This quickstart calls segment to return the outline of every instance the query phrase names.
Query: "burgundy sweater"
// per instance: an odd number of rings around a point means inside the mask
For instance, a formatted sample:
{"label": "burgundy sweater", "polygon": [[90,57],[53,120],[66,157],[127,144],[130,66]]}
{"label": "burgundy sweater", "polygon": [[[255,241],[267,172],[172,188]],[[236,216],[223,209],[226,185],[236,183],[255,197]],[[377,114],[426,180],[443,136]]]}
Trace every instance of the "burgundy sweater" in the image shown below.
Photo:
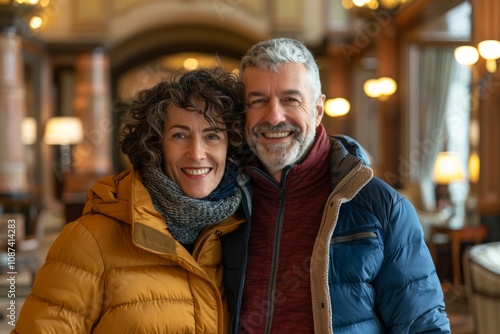
{"label": "burgundy sweater", "polygon": [[329,156],[330,144],[323,126],[318,126],[317,131],[317,138],[306,160],[284,172],[281,185],[274,181],[260,166],[251,168],[253,197],[252,202],[251,232],[248,253],[248,261],[241,313],[242,333],[266,333],[266,327],[274,333],[314,333],[309,269],[312,251],[321,220],[325,203],[331,191],[329,171]]}

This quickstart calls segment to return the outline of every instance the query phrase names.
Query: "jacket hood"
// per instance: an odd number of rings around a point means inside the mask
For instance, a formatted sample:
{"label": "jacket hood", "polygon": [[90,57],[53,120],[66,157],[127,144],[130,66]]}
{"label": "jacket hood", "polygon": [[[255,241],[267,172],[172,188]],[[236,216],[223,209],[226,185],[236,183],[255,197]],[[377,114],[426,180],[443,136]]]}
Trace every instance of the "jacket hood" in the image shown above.
{"label": "jacket hood", "polygon": [[157,225],[165,229],[165,224],[159,212],[155,210],[152,204],[150,195],[140,180],[141,180],[140,173],[133,169],[129,169],[116,176],[110,175],[96,182],[87,193],[87,200],[83,211],[83,215],[96,214],[101,214],[131,225],[135,221],[146,221],[153,225]]}
{"label": "jacket hood", "polygon": [[331,178],[331,182],[334,187],[349,173],[354,169],[358,169],[359,164],[369,167],[370,165],[370,161],[368,155],[357,141],[346,135],[335,135],[333,136],[329,136],[330,142],[330,150],[331,154],[330,161],[331,171],[332,169]]}

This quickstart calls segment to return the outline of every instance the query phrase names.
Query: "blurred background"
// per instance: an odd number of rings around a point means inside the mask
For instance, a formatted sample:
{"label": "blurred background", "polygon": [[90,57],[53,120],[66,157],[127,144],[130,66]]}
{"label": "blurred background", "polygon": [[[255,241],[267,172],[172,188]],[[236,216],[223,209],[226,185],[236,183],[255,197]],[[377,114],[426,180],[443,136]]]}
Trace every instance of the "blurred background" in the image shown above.
{"label": "blurred background", "polygon": [[462,258],[467,245],[500,241],[500,82],[496,67],[500,52],[500,2],[496,0],[167,0],[0,0],[0,241],[6,243],[6,221],[15,215],[19,250],[37,251],[37,261],[27,255],[26,268],[35,274],[46,238],[80,215],[87,191],[94,182],[105,175],[118,173],[130,166],[117,147],[120,122],[134,93],[182,70],[218,65],[237,73],[240,58],[253,43],[272,37],[284,36],[300,39],[311,49],[319,65],[324,93],[327,97],[324,125],[329,134],[346,134],[356,139],[369,154],[375,174],[399,191],[415,205],[442,280],[455,286],[465,286]]}

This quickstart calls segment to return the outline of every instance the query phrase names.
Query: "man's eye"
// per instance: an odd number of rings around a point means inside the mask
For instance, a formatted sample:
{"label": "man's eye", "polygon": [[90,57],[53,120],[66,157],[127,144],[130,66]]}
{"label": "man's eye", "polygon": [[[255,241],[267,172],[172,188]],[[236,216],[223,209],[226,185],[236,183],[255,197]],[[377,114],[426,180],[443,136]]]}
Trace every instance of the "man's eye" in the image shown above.
{"label": "man's eye", "polygon": [[263,107],[265,103],[265,99],[261,98],[262,99],[256,99],[249,102],[249,106],[252,110],[253,107],[254,109],[257,108]]}
{"label": "man's eye", "polygon": [[291,105],[300,105],[300,101],[298,99],[291,97],[287,97],[282,100],[284,104]]}

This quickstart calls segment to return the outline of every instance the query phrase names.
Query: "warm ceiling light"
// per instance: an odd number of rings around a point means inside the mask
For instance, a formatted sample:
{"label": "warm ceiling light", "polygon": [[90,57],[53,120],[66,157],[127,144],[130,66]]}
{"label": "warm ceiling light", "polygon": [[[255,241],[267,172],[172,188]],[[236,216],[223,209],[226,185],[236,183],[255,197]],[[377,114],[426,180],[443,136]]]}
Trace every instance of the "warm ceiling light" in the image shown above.
{"label": "warm ceiling light", "polygon": [[39,0],[17,0],[15,1],[19,4],[34,5],[37,5],[39,2]]}
{"label": "warm ceiling light", "polygon": [[352,2],[355,6],[360,7],[361,7],[368,3],[370,1],[364,0],[352,0]]}
{"label": "warm ceiling light", "polygon": [[486,61],[486,65],[488,72],[493,73],[496,71],[496,59],[500,58],[500,41],[492,40],[486,40],[479,43],[478,46],[479,53]]}
{"label": "warm ceiling light", "polygon": [[328,99],[325,103],[325,112],[328,116],[333,117],[343,116],[343,115],[347,114],[350,110],[350,104],[346,99],[342,98],[334,98],[332,99]]}
{"label": "warm ceiling light", "polygon": [[474,64],[478,61],[479,57],[479,53],[477,49],[475,47],[471,46],[460,46],[455,49],[454,54],[456,61],[460,64],[469,66]]}
{"label": "warm ceiling light", "polygon": [[186,58],[183,63],[183,67],[187,70],[193,70],[197,68],[199,63],[197,59],[195,58]]}
{"label": "warm ceiling light", "polygon": [[342,6],[347,9],[351,9],[355,7],[360,8],[364,8],[374,10],[381,8],[390,9],[394,9],[403,4],[409,0],[342,0]]}
{"label": "warm ceiling light", "polygon": [[32,29],[37,29],[41,27],[43,23],[43,21],[41,17],[37,16],[33,16],[31,19],[29,24]]}

